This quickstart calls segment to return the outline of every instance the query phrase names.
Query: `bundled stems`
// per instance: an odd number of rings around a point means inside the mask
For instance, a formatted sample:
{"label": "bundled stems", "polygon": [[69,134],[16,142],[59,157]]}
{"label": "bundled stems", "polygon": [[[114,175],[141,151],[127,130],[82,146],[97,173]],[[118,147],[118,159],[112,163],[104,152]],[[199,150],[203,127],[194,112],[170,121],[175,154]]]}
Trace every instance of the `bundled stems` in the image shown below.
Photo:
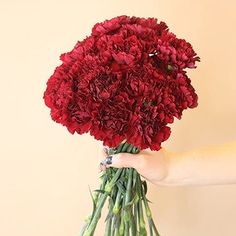
{"label": "bundled stems", "polygon": [[[106,219],[105,236],[147,236],[147,231],[146,229],[143,211],[144,209],[146,214],[149,228],[150,236],[160,236],[154,223],[146,195],[146,182],[141,180],[140,176],[134,168],[121,168],[119,169],[113,168],[106,169],[101,178],[102,182],[99,190],[96,190],[93,200],[94,205],[92,214],[87,220],[79,236],[93,236],[98,222],[101,216],[102,209],[108,197],[109,198],[108,207],[108,213]],[[109,155],[121,152],[127,152],[135,154],[139,152],[139,150],[126,142],[120,144],[117,148],[109,149]]]}
{"label": "bundled stems", "polygon": [[[112,219],[108,214],[107,219],[106,225],[105,232],[104,236],[110,236],[111,235],[112,227]],[[112,206],[112,201],[110,197],[109,202],[109,210],[111,210]]]}

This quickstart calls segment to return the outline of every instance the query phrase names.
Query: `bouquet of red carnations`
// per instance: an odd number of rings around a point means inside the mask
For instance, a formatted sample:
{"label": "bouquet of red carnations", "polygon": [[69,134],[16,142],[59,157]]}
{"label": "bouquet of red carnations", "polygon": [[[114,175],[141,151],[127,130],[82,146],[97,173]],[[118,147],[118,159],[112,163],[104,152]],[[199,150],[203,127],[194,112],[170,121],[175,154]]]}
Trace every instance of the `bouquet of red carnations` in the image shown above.
{"label": "bouquet of red carnations", "polygon": [[[169,32],[168,27],[165,22],[159,22],[154,18],[131,17],[123,15],[97,24],[93,27],[91,35],[87,37],[82,41],[78,41],[71,52],[63,53],[60,57],[62,64],[56,68],[53,75],[49,78],[44,96],[45,103],[51,110],[51,116],[53,120],[67,127],[70,133],[82,134],[88,132],[98,140],[102,140],[104,145],[109,147],[109,154],[127,152],[135,154],[143,149],[160,150],[162,142],[170,137],[170,129],[167,125],[173,122],[174,117],[180,119],[184,109],[197,107],[197,96],[186,73],[185,68],[195,68],[195,62],[200,60],[189,43],[182,39],[178,39],[175,34]],[[146,212],[150,235],[159,235],[154,223],[146,195],[148,186],[134,168],[108,168],[102,173],[100,189],[96,190],[92,195],[93,205],[93,210],[81,232],[81,236],[93,236],[105,202],[109,201],[106,222],[105,236],[147,235],[144,217],[144,212]]]}

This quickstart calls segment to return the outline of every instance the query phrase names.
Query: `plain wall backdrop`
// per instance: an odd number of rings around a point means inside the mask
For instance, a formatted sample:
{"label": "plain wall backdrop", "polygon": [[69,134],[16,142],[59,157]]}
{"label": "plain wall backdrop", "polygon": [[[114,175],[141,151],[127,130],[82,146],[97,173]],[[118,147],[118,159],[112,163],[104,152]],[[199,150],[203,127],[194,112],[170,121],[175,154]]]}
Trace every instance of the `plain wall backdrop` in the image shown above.
{"label": "plain wall backdrop", "polygon": [[[187,70],[199,97],[199,105],[196,109],[184,111],[182,120],[172,124],[172,137],[162,145],[173,151],[182,151],[201,146],[231,141],[236,139],[236,86],[235,75],[236,35],[235,31],[236,19],[235,12],[236,6],[235,1],[200,0],[196,1],[172,0],[147,0],[143,1],[129,0],[45,1],[26,1],[0,0],[0,64],[1,92],[0,107],[1,111],[0,136],[0,236],[76,236],[80,230],[84,219],[90,213],[92,205],[88,188],[97,189],[99,181],[98,158],[103,144],[88,135],[72,135],[62,126],[52,121],[49,114],[49,109],[45,106],[42,98],[46,83],[56,66],[60,64],[59,58],[60,54],[71,50],[77,41],[90,34],[92,26],[96,23],[122,14],[146,17],[154,17],[166,22],[170,30],[180,38],[184,38],[191,43],[201,59],[196,70]],[[151,205],[155,219],[162,236],[229,236],[236,235],[236,185],[193,187],[160,187],[149,184],[149,199],[155,203]],[[100,221],[96,236],[103,235],[103,221]]]}

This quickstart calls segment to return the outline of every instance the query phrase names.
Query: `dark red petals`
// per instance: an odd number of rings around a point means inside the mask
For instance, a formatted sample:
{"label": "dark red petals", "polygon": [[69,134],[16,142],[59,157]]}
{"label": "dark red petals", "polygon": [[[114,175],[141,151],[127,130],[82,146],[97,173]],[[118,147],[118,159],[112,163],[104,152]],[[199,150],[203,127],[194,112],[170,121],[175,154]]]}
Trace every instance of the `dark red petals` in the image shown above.
{"label": "dark red petals", "polygon": [[180,119],[184,109],[197,107],[198,98],[185,71],[186,68],[196,68],[195,63],[200,60],[190,44],[183,39],[178,39],[175,34],[170,32],[165,22],[159,22],[154,18],[131,17],[123,15],[94,25],[91,35],[86,37],[83,41],[78,41],[71,51],[60,55],[62,64],[56,68],[53,74],[49,79],[43,96],[45,103],[51,110],[51,116],[53,120],[67,127],[68,132],[82,134],[88,132],[105,145],[111,147],[115,147],[125,140],[141,149],[149,148],[153,150],[160,150],[162,142],[169,138],[171,130],[167,125],[174,121],[174,117]]}

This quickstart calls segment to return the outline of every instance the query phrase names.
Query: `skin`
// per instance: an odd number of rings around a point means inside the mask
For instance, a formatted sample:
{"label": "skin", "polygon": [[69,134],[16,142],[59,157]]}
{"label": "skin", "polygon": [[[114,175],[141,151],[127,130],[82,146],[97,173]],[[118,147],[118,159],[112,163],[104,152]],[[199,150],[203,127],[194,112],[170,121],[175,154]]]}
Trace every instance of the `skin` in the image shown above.
{"label": "skin", "polygon": [[[120,153],[112,156],[112,164],[108,165],[100,164],[100,169],[103,170],[110,167],[114,167],[118,168],[127,167],[135,168],[144,178],[156,185],[173,186],[209,185],[226,184],[236,184],[236,141],[219,145],[212,145],[199,148],[184,152],[171,152],[163,148],[159,151],[143,150],[138,154]],[[102,155],[103,161],[108,155],[103,150]]]}

